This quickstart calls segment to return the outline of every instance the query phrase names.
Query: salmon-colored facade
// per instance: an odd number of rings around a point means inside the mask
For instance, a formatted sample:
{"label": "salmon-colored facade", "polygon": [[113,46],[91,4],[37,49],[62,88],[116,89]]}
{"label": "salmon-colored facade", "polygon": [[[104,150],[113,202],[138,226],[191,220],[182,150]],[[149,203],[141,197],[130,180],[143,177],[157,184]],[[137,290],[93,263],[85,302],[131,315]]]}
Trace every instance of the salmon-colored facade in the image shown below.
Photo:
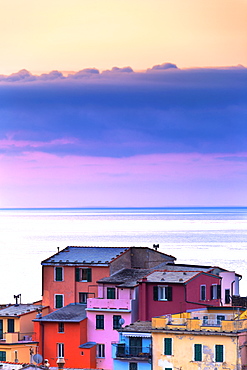
{"label": "salmon-colored facade", "polygon": [[[61,266],[43,266],[43,305],[49,305],[51,311],[56,310],[56,295],[63,295],[63,306],[73,303],[86,303],[80,301],[80,294],[83,293],[89,298],[93,298],[98,296],[98,287],[96,282],[100,279],[104,277],[109,276],[109,267],[105,266],[87,266],[89,265],[71,266],[61,265]],[[76,269],[91,269],[91,281],[76,281]],[[62,270],[62,281],[56,281],[56,271],[57,267],[60,267]]]}

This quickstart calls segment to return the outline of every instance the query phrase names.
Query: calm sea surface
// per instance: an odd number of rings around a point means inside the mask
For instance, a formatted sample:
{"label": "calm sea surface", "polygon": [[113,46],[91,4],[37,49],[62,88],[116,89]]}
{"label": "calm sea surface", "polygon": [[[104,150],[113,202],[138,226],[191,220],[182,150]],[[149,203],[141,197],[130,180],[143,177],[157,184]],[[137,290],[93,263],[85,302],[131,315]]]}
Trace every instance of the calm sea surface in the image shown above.
{"label": "calm sea surface", "polygon": [[175,256],[178,263],[202,264],[220,266],[229,270],[234,270],[243,276],[240,286],[240,292],[242,296],[247,296],[247,271],[246,267],[247,253],[247,208],[147,208],[135,209],[130,208],[126,209],[22,209],[0,210],[0,303],[14,303],[13,295],[21,293],[23,303],[31,302],[41,298],[41,261],[57,252],[57,248],[63,249],[67,246],[141,246],[150,247],[154,244],[160,244],[160,251]]}

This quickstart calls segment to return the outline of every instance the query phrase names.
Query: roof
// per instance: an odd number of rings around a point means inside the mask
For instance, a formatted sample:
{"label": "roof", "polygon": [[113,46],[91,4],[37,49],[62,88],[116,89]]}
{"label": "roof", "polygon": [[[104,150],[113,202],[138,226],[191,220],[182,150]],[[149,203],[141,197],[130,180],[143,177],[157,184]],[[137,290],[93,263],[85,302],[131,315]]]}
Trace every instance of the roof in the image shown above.
{"label": "roof", "polygon": [[39,319],[35,319],[34,321],[49,322],[61,322],[59,321],[66,322],[79,322],[85,319],[86,317],[86,311],[85,313],[86,304],[73,303],[59,309]]}
{"label": "roof", "polygon": [[40,310],[45,306],[36,305],[32,304],[18,304],[16,305],[12,305],[7,307],[0,310],[0,316],[15,316],[13,317],[19,316]]}
{"label": "roof", "polygon": [[97,283],[102,283],[115,284],[119,286],[120,287],[133,287],[137,285],[138,281],[144,277],[152,271],[151,269],[122,269],[122,270],[108,277],[103,278],[97,281]]}
{"label": "roof", "polygon": [[118,330],[120,332],[151,332],[152,328],[152,322],[150,321],[138,321],[126,326]]}
{"label": "roof", "polygon": [[98,343],[95,342],[87,342],[79,346],[79,348],[89,349],[93,347]]}
{"label": "roof", "polygon": [[[176,271],[181,270],[189,271],[187,270],[193,271],[197,271],[210,272],[214,274],[218,274],[222,272],[233,272],[217,266],[193,265],[187,264],[185,264],[165,263],[163,262],[156,267],[156,268],[160,269],[163,268],[167,270],[171,270]],[[233,273],[237,274],[235,275],[241,277],[241,275],[240,275],[235,272]]]}
{"label": "roof", "polygon": [[158,270],[160,271],[155,271],[151,272],[147,277],[146,275],[147,280],[146,281],[150,283],[178,283],[183,284],[190,280],[192,278],[196,276],[200,272],[196,271],[172,271]]}
{"label": "roof", "polygon": [[129,248],[117,247],[97,247],[75,246],[69,246],[45,260],[40,264],[44,265],[65,264],[79,265],[83,264],[90,265],[103,265],[108,266],[110,262],[114,260],[117,257]]}

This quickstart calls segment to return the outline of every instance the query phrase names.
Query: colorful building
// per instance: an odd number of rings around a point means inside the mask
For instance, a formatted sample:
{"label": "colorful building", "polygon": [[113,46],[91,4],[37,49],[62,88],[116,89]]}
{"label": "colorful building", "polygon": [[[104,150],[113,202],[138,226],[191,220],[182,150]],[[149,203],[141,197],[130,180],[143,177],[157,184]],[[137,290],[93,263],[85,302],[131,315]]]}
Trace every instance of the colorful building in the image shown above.
{"label": "colorful building", "polygon": [[152,249],[131,247],[130,248],[114,247],[68,247],[42,262],[42,280],[43,278],[42,288],[43,304],[49,306],[51,311],[62,307],[72,303],[86,303],[87,298],[91,298],[98,297],[98,290],[97,281],[104,277],[108,276],[124,268],[149,268],[164,262],[174,262],[175,257],[170,256]]}
{"label": "colorful building", "polygon": [[180,271],[154,270],[139,281],[139,320],[144,321],[150,320],[154,317],[166,314],[170,314],[179,312],[183,312],[189,309],[211,306],[220,306],[221,290],[221,277],[209,273],[194,271]]}
{"label": "colorful building", "polygon": [[112,356],[114,360],[113,363],[113,370],[152,370],[152,343],[151,332],[152,326],[150,321],[143,322],[139,321],[119,329],[119,341],[115,343],[112,343]]}
{"label": "colorful building", "polygon": [[96,343],[88,343],[87,338],[87,319],[85,310],[86,306],[85,304],[71,304],[44,316],[34,320],[38,340],[40,344],[39,352],[44,359],[48,359],[51,367],[56,367],[58,358],[64,358],[67,367],[71,368],[96,368]]}
{"label": "colorful building", "polygon": [[34,326],[32,321],[36,316],[42,312],[46,314],[48,311],[48,307],[44,307],[37,303],[38,304],[20,304],[12,305],[1,310],[0,311],[0,362],[4,361],[11,362],[18,362],[27,363],[32,362],[32,358],[38,349],[38,342],[35,337]]}
{"label": "colorful building", "polygon": [[152,319],[153,360],[153,370],[165,370],[172,369],[191,370],[195,369],[208,370],[221,370],[225,369],[234,370],[238,370],[243,369],[246,365],[245,361],[247,330],[247,319],[241,319],[238,311],[231,308],[222,310],[219,308],[199,310],[176,315],[170,315]]}

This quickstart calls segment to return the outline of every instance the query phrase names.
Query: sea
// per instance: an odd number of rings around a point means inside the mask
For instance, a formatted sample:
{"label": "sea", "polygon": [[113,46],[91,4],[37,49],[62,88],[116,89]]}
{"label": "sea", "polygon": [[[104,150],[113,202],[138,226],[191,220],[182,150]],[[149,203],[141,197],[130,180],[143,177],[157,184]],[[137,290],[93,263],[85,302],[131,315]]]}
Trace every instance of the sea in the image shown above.
{"label": "sea", "polygon": [[0,209],[0,304],[15,303],[14,295],[21,294],[21,303],[31,303],[41,299],[42,291],[42,276],[41,261],[53,255],[67,246],[111,246],[122,247],[139,246],[153,248],[153,244],[159,244],[159,251],[176,257],[176,263],[198,264],[213,266],[219,266],[242,275],[240,283],[240,296],[247,296],[247,271],[246,267],[247,253],[247,208],[237,208],[63,208],[29,209]]}

